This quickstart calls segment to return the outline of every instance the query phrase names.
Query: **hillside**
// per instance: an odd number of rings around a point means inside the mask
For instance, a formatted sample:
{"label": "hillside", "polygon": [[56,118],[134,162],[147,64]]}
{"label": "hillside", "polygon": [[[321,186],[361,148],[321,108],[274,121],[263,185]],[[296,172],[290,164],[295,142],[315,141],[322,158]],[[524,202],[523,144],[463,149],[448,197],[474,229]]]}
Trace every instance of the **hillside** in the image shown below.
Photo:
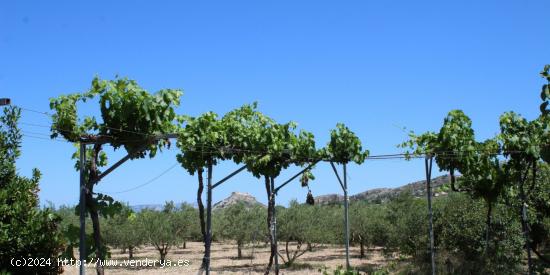
{"label": "hillside", "polygon": [[[404,191],[411,192],[416,197],[421,197],[425,196],[426,180],[414,182],[396,188],[378,188],[369,190],[350,196],[350,201],[356,201],[383,202],[395,197],[400,193]],[[259,202],[255,197],[248,193],[237,192],[233,192],[230,196],[218,202],[213,205],[213,210],[223,209],[238,202],[242,202],[248,207],[259,205],[265,208],[265,205]],[[330,204],[334,204],[343,202],[343,194],[328,194],[315,197],[315,204],[323,205]],[[445,175],[432,179],[432,186],[433,190],[437,191],[437,188],[449,182],[449,175]],[[152,204],[148,205],[142,205],[130,206],[134,211],[138,212],[144,209],[161,210],[163,209],[163,205],[159,204]],[[446,195],[446,192],[434,192],[434,196]],[[194,205],[192,206],[196,207],[196,203],[191,205]],[[175,204],[178,206],[181,204]]]}
{"label": "hillside", "polygon": [[[360,201],[379,202],[383,202],[395,197],[404,191],[411,192],[416,197],[423,197],[426,193],[426,181],[424,180],[407,184],[403,186],[395,188],[378,188],[369,190],[350,196],[350,201]],[[343,195],[339,194],[329,194],[315,197],[315,203],[321,205],[337,203],[343,202]],[[450,182],[450,176],[446,175],[432,179],[432,188],[434,190],[443,185]],[[434,192],[434,196],[446,195],[446,192]]]}

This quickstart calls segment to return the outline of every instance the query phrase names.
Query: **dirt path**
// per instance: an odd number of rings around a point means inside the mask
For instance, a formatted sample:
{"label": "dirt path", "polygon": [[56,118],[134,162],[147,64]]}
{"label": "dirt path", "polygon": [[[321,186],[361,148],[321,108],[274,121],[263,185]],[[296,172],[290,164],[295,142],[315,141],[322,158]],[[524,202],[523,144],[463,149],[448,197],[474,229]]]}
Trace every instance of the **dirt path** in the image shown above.
{"label": "dirt path", "polygon": [[[150,265],[159,260],[159,253],[152,247],[145,247],[137,250],[134,256],[135,260],[134,267],[124,266],[132,263],[123,261],[127,260],[128,254],[121,254],[119,249],[112,250],[111,264],[115,264],[120,266],[110,266],[105,268],[105,274],[115,274],[119,275],[126,274],[136,275],[147,274],[197,274],[202,259],[203,243],[188,243],[186,249],[174,248],[169,252],[167,258],[172,266],[160,267],[160,263],[156,262],[156,267],[138,267],[138,265],[145,265],[148,260]],[[248,247],[243,250],[244,259],[236,259],[237,250],[235,245],[226,243],[213,243],[212,248],[212,257],[211,274],[263,274],[269,255],[269,247]],[[326,246],[328,247],[317,248],[312,252],[308,252],[297,260],[296,267],[291,270],[281,269],[280,274],[322,274],[322,269],[326,268],[330,271],[341,265],[345,265],[345,252],[343,247],[335,246]],[[358,258],[359,248],[353,247],[350,252],[352,256],[351,261],[352,266],[364,269],[384,265],[386,261],[379,250],[369,251],[365,259]],[[74,266],[66,266],[64,274],[78,274],[78,268]],[[86,267],[86,274],[95,274],[95,267]],[[255,257],[249,257],[253,253]],[[279,260],[281,265],[283,261]]]}

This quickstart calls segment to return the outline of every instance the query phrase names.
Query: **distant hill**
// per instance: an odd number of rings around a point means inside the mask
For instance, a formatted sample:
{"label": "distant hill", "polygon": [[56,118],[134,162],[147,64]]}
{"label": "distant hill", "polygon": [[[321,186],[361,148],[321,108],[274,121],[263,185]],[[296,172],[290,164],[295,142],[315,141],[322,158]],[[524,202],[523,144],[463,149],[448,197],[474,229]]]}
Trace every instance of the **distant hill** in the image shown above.
{"label": "distant hill", "polygon": [[[418,197],[422,197],[426,195],[426,180],[414,182],[397,188],[379,188],[373,189],[350,196],[350,201],[385,202],[397,196],[402,192],[406,191],[412,193],[413,196]],[[329,194],[315,197],[315,203],[321,205],[342,203],[344,199],[343,195],[339,194]],[[447,174],[443,176],[437,177],[432,179],[432,191],[443,185],[450,182],[450,178]],[[448,193],[442,192],[434,192],[434,196],[446,195]]]}
{"label": "distant hill", "polygon": [[[418,197],[425,197],[426,193],[426,180],[414,182],[396,188],[378,188],[369,190],[350,196],[350,201],[385,202],[397,196],[402,192],[406,191],[412,193],[413,196]],[[218,202],[213,205],[213,210],[223,209],[239,202],[242,202],[249,207],[258,206],[266,207],[265,205],[256,200],[256,198],[249,193],[233,192],[230,196]],[[343,202],[343,195],[339,194],[328,194],[315,197],[315,204],[323,205],[332,204],[338,204]],[[436,190],[443,185],[450,182],[450,177],[447,175],[432,178],[432,189],[435,197],[447,195],[446,192]],[[147,205],[142,205],[130,206],[134,211],[138,212],[144,209],[150,209],[159,211],[163,209],[163,204],[149,204]],[[192,204],[192,206],[197,207],[196,203]],[[175,205],[179,207],[181,203]]]}
{"label": "distant hill", "polygon": [[[135,212],[139,212],[146,209],[157,211],[159,211],[163,210],[164,206],[164,204],[145,204],[141,205],[137,205],[131,206],[129,207]],[[175,203],[176,209],[179,209],[183,203]],[[193,207],[197,208],[197,206],[196,202],[192,204],[186,203],[184,204],[190,205]]]}
{"label": "distant hill", "polygon": [[135,212],[139,212],[146,209],[151,210],[160,211],[163,209],[163,205],[159,204],[146,204],[142,205],[138,205],[130,206],[131,209]]}
{"label": "distant hill", "polygon": [[[215,210],[223,209],[240,202],[243,202],[247,207],[251,207],[256,206],[267,207],[256,200],[256,198],[250,194],[246,193],[237,192],[233,192],[230,196],[214,204],[212,209]],[[135,212],[139,212],[145,209],[153,210],[155,211],[159,211],[163,210],[164,204],[146,204],[142,205],[129,206]],[[175,203],[177,209],[181,206],[181,203]],[[188,204],[196,208],[197,208],[196,202],[193,204]]]}

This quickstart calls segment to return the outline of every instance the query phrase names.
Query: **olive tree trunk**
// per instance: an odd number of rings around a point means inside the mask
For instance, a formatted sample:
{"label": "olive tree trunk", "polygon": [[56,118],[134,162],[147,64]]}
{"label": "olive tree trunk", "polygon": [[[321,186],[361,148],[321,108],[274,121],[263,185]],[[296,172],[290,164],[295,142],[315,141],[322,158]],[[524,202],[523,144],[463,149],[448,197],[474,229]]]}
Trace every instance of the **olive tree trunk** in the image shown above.
{"label": "olive tree trunk", "polygon": [[160,263],[164,265],[166,261],[166,256],[168,252],[168,248],[167,246],[163,244],[162,246],[158,247],[157,248],[158,251],[160,256]]}
{"label": "olive tree trunk", "polygon": [[237,243],[237,251],[238,253],[237,258],[240,259],[242,258],[242,243],[243,242],[239,241]]}
{"label": "olive tree trunk", "polygon": [[365,258],[366,254],[365,256],[365,245],[363,240],[361,238],[360,243],[360,258]]}

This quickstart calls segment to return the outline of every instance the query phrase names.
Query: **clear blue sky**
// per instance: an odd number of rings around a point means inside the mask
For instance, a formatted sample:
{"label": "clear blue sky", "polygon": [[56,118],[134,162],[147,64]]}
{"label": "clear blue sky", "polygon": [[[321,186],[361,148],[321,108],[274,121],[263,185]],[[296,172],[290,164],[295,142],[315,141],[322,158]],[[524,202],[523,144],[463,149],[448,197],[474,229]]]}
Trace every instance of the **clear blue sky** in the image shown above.
{"label": "clear blue sky", "polygon": [[[514,1],[270,1],[141,1],[1,1],[0,6],[0,97],[11,97],[14,104],[33,109],[48,111],[48,99],[58,95],[87,89],[93,76],[113,78],[116,74],[134,79],[151,92],[165,87],[185,89],[179,113],[194,115],[211,110],[222,114],[244,103],[258,101],[261,110],[281,122],[292,120],[316,135],[319,146],[326,144],[329,131],[338,122],[344,122],[358,134],[372,154],[400,152],[395,146],[407,138],[399,128],[405,126],[416,131],[437,130],[448,110],[461,108],[472,118],[478,139],[492,137],[498,130],[498,116],[505,111],[514,110],[531,119],[537,116],[542,79],[538,75],[544,64],[550,63],[548,16],[550,1]],[[76,203],[78,196],[78,176],[70,159],[73,149],[71,144],[25,137],[23,145],[23,156],[18,162],[20,173],[28,175],[34,166],[43,172],[40,196],[42,202],[51,201],[56,205]],[[350,193],[378,187],[395,187],[424,177],[422,161],[378,160],[350,168]],[[153,183],[132,192],[114,195],[117,199],[135,204],[162,203],[167,200],[194,202],[197,182],[178,166]],[[133,187],[154,177],[175,163],[176,150],[172,149],[151,160],[139,160],[128,163],[104,180],[96,189],[110,193]],[[235,191],[249,192],[265,203],[266,197],[263,183],[244,173],[213,192],[215,202]],[[314,195],[341,192],[328,164],[317,167],[317,179],[312,186]],[[278,201],[284,205],[294,197],[304,202],[307,191],[295,183],[280,193]],[[43,125],[50,124],[47,116],[25,111],[21,122]],[[225,162],[213,172],[218,180],[237,166]],[[22,125],[23,131],[47,135],[49,129]],[[299,169],[291,168],[280,177],[280,182]],[[112,162],[122,156],[121,152],[110,153]]]}

